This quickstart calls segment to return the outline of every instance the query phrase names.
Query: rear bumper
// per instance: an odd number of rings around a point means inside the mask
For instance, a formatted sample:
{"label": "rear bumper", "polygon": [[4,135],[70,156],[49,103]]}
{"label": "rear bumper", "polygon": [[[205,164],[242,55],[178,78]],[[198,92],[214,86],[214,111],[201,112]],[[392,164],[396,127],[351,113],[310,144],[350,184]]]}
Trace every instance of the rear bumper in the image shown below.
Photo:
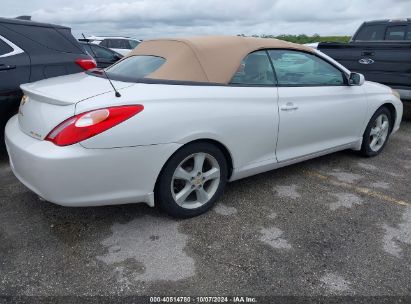
{"label": "rear bumper", "polygon": [[154,188],[157,177],[163,165],[172,154],[179,148],[179,144],[170,144],[108,149],[87,149],[78,144],[65,147],[59,147],[47,141],[42,141],[33,138],[20,131],[16,115],[6,124],[5,139],[12,169],[17,178],[31,190],[48,201],[65,206],[91,206],[108,205],[143,202],[154,206]]}

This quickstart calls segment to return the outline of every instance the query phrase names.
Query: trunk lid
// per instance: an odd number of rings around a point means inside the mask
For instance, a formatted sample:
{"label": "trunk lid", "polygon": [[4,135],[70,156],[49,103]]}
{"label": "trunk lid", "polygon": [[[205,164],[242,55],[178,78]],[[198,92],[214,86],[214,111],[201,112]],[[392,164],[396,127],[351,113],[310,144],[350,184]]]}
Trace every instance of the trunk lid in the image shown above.
{"label": "trunk lid", "polygon": [[[70,75],[57,77],[28,84],[21,85],[24,96],[21,102],[18,115],[19,124],[22,131],[32,137],[42,140],[59,124],[75,114],[75,108],[77,103],[99,95],[112,93],[114,98],[114,91],[107,79],[93,76],[83,73]],[[132,86],[134,83],[129,83],[117,81],[113,81],[114,86],[119,90]]]}

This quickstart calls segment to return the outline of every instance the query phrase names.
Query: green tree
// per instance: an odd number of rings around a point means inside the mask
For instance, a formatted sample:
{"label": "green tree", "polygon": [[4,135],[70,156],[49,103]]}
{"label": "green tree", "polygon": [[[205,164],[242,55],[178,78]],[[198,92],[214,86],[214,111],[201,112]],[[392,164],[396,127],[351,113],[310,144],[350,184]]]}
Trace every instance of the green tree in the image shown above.
{"label": "green tree", "polygon": [[[306,34],[295,35],[291,35],[283,34],[275,36],[273,35],[261,34],[263,35],[252,35],[252,37],[270,38],[274,38],[290,42],[302,44],[310,43],[323,42],[339,42],[346,43],[350,40],[351,36],[320,36],[319,34],[315,34],[311,36],[305,35]],[[237,36],[241,36],[245,37],[247,35],[241,34]]]}

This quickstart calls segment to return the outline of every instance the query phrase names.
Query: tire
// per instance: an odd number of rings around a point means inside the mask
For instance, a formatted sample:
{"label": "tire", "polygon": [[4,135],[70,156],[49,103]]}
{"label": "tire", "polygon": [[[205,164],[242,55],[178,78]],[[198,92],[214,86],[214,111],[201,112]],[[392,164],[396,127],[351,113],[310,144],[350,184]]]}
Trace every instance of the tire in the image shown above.
{"label": "tire", "polygon": [[[363,137],[363,141],[361,149],[362,154],[367,157],[372,157],[376,156],[382,152],[385,146],[388,141],[392,128],[393,124],[391,114],[389,110],[385,107],[380,107],[374,114],[370,120],[364,133]],[[386,127],[381,128],[381,122]],[[373,140],[377,140],[376,142]],[[381,121],[378,120],[381,119]]]}
{"label": "tire", "polygon": [[[188,218],[197,216],[209,210],[221,196],[227,182],[228,172],[227,161],[222,151],[214,145],[203,142],[199,142],[186,145],[176,152],[166,163],[161,172],[155,188],[156,203],[162,210],[172,217],[183,218]],[[203,158],[203,166],[200,165]]]}

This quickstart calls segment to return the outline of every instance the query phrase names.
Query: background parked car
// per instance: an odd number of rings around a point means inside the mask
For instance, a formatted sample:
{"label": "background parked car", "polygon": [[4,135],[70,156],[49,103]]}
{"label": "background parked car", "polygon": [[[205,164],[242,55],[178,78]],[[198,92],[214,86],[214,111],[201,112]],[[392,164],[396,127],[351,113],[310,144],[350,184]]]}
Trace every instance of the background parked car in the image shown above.
{"label": "background parked car", "polygon": [[127,37],[120,37],[98,36],[90,36],[92,37],[87,37],[87,38],[91,43],[99,45],[110,49],[123,55],[125,55],[129,53],[132,49],[136,48],[141,41],[142,40],[138,40]]}
{"label": "background parked car", "polygon": [[332,43],[328,42],[319,44],[318,49],[330,56],[351,70],[364,74],[367,80],[378,82],[389,86],[397,90],[400,94],[409,118],[411,111],[411,19],[401,19],[397,20],[383,20],[366,22],[361,25],[349,43]]}
{"label": "background parked car", "polygon": [[99,68],[105,68],[113,64],[125,56],[112,50],[101,46],[83,41],[85,39],[80,39],[80,43],[90,56],[91,55],[96,61],[98,69]]}
{"label": "background parked car", "polygon": [[56,25],[40,23],[24,20],[0,18],[0,119],[1,137],[3,133],[3,128],[6,122],[17,110],[22,94],[20,88],[20,84],[32,82],[47,78],[80,72],[97,66],[94,59],[90,57],[80,45],[78,41],[72,36],[70,28]]}

